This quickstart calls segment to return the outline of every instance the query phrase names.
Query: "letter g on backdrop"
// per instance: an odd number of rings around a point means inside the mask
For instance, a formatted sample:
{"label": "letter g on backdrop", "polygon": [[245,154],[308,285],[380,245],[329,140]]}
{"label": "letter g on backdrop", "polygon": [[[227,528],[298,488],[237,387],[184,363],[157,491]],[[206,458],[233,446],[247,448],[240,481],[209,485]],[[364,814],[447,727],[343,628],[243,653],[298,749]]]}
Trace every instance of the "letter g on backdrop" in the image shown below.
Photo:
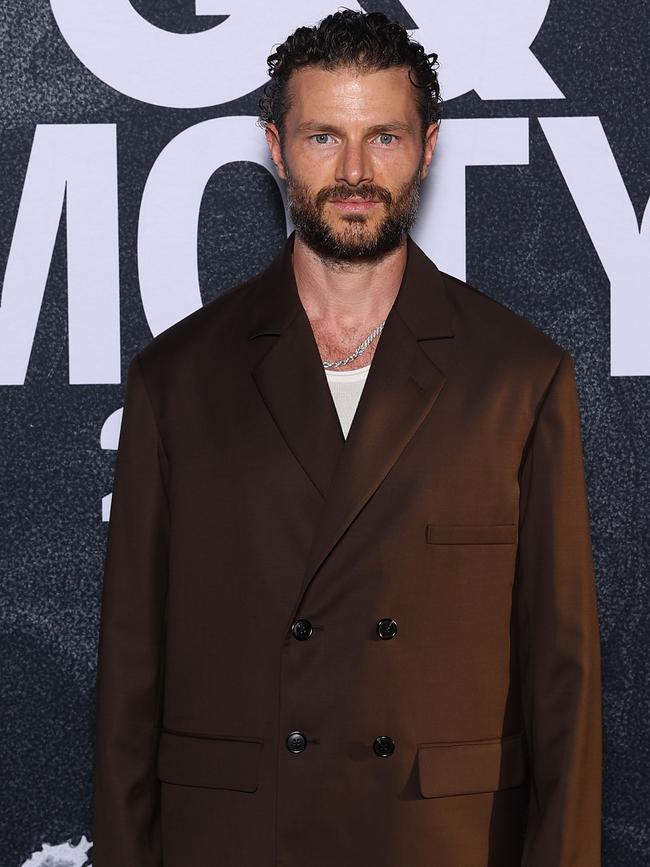
{"label": "letter g on backdrop", "polygon": [[230,101],[254,90],[266,81],[267,74],[266,59],[273,45],[282,41],[302,21],[314,21],[334,11],[337,5],[325,0],[283,0],[273,6],[273,15],[269,15],[269,6],[261,0],[196,0],[196,16],[226,14],[228,4],[233,10],[222,24],[198,33],[184,34],[172,33],[157,27],[142,17],[127,0],[50,0],[52,10],[61,34],[80,61],[97,77],[123,94],[154,105],[176,108],[194,108],[211,106]]}

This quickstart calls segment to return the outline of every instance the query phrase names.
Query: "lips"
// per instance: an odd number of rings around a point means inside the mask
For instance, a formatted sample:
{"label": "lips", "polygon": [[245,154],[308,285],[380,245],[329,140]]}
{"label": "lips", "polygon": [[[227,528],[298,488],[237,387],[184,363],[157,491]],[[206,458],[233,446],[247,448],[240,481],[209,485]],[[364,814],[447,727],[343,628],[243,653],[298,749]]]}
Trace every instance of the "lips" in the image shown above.
{"label": "lips", "polygon": [[344,213],[346,212],[352,214],[356,213],[361,214],[369,213],[374,210],[375,206],[380,203],[376,200],[366,199],[355,197],[356,198],[338,199],[329,200],[331,204],[340,211]]}
{"label": "lips", "polygon": [[338,203],[378,203],[379,200],[372,199],[368,199],[357,197],[350,197],[346,198],[342,198],[330,199],[330,201]]}

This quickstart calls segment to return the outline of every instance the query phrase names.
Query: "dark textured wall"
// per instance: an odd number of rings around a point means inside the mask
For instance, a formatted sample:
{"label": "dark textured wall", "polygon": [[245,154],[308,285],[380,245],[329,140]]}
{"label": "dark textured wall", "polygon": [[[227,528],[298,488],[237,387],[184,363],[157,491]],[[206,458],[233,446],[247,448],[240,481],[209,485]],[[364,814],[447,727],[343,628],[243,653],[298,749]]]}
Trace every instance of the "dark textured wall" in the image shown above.
{"label": "dark textured wall", "polygon": [[[603,865],[637,867],[650,863],[650,595],[648,577],[650,388],[647,375],[610,376],[610,283],[537,117],[599,117],[639,224],[650,192],[648,10],[645,0],[553,1],[531,49],[562,92],[565,99],[481,100],[473,90],[445,102],[445,118],[529,118],[529,164],[468,167],[466,175],[466,276],[469,282],[533,321],[573,354],[577,370],[602,638],[604,733]],[[102,521],[101,500],[111,489],[115,453],[100,446],[101,425],[123,403],[123,384],[70,384],[67,345],[66,223],[61,220],[25,382],[0,388],[0,660],[0,867],[84,865],[91,823],[94,679],[106,524]],[[161,149],[180,131],[210,117],[256,114],[259,89],[225,105],[199,109],[164,108],[125,96],[96,78],[75,56],[61,36],[47,0],[3,0],[0,21],[2,205],[0,209],[0,258],[5,271],[36,125],[113,123],[117,125],[122,374],[132,354],[152,338],[140,299],[136,254],[138,212],[144,183]],[[263,268],[286,237],[284,208],[277,186],[264,167],[248,162],[233,162],[213,173],[201,204],[198,252],[203,301]],[[192,2],[133,0],[133,7],[155,26],[183,34],[218,25],[222,17],[195,18]],[[407,2],[379,1],[362,7],[388,11],[413,28],[419,22]]]}

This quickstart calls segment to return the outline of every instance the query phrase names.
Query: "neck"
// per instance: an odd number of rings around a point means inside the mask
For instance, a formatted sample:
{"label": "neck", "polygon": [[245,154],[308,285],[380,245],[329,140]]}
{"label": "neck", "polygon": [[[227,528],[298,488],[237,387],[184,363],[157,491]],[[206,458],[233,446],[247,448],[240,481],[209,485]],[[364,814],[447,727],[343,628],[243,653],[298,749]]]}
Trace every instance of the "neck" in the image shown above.
{"label": "neck", "polygon": [[311,322],[322,327],[336,327],[353,330],[369,328],[386,319],[399,290],[407,259],[406,238],[401,245],[377,261],[360,263],[326,263],[296,234],[293,253],[293,266],[298,292],[304,308]]}

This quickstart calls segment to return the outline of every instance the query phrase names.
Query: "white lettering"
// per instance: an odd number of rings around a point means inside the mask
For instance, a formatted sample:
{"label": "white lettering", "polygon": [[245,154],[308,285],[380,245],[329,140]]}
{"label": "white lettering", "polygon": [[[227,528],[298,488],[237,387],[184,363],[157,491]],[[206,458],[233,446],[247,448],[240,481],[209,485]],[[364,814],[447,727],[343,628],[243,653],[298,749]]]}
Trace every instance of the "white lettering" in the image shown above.
{"label": "white lettering", "polygon": [[[199,211],[204,190],[212,174],[223,165],[235,161],[249,161],[257,163],[275,172],[262,131],[250,115],[207,120],[186,129],[169,142],[160,154],[150,172],[143,194],[140,213],[138,239],[138,262],[140,290],[147,320],[153,334],[158,334],[202,305],[198,275],[197,255]],[[285,196],[283,185],[280,192]]]}
{"label": "white lettering", "polygon": [[5,273],[0,306],[0,385],[24,384],[65,197],[67,238],[69,362],[71,384],[121,382],[119,310],[119,274],[116,133],[114,124],[37,125],[34,137]]}
{"label": "white lettering", "polygon": [[414,239],[440,269],[464,280],[466,271],[466,167],[481,165],[527,165],[529,160],[528,137],[529,122],[527,118],[481,118],[477,119],[447,119],[443,122],[430,173],[423,184],[420,212],[412,233]]}
{"label": "white lettering", "polygon": [[530,46],[541,28],[551,0],[490,0],[456,0],[452,3],[437,3],[433,9],[430,0],[409,0],[405,4],[418,27],[413,36],[430,50],[435,50],[440,56],[439,77],[443,99],[449,100],[473,89],[481,99],[562,99],[563,94],[530,50]]}
{"label": "white lettering", "polygon": [[650,375],[650,344],[648,340],[648,329],[650,322],[650,288],[647,280],[650,269],[650,221],[647,204],[640,229],[634,209],[599,118],[595,117],[547,117],[538,119],[597,253],[611,282],[610,310],[611,314],[610,373],[615,376]]}
{"label": "white lettering", "polygon": [[[334,10],[328,0],[286,0],[273,6],[272,13],[264,0],[237,0],[228,19],[217,26],[198,33],[182,34],[168,32],[150,23],[137,12],[128,0],[50,0],[52,12],[63,37],[79,60],[98,78],[122,93],[150,104],[180,108],[212,106],[233,100],[258,88],[267,78],[266,59],[275,44],[280,43],[302,22],[312,19],[316,21]],[[196,0],[196,15],[225,14],[224,0]]]}

